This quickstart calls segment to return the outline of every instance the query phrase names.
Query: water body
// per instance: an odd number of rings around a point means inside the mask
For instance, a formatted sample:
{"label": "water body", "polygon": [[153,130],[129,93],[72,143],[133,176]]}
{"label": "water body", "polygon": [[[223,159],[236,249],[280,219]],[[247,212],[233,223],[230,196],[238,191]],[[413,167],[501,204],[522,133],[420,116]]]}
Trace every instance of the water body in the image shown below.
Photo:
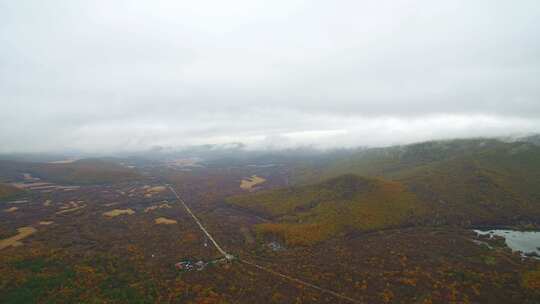
{"label": "water body", "polygon": [[494,235],[502,237],[505,239],[506,245],[514,251],[518,251],[524,254],[535,254],[540,255],[540,231],[526,231],[504,230],[497,229],[493,230],[474,230],[477,234],[482,235],[488,235],[492,236]]}

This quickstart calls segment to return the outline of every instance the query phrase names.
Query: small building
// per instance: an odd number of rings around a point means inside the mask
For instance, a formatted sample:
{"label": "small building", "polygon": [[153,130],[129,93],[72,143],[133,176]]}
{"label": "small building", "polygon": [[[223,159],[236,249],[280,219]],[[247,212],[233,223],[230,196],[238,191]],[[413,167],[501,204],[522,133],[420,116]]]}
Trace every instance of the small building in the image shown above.
{"label": "small building", "polygon": [[175,268],[178,270],[183,271],[190,271],[194,269],[194,266],[192,262],[188,260],[184,260],[175,264]]}

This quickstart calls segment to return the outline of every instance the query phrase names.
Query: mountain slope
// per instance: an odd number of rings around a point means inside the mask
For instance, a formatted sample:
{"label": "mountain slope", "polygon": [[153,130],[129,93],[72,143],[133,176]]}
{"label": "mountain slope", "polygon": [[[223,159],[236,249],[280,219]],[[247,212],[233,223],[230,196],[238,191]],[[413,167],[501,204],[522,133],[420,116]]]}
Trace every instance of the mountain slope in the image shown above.
{"label": "mountain slope", "polygon": [[422,199],[431,203],[438,219],[439,223],[485,225],[495,225],[499,224],[514,225],[525,223],[538,223],[540,219],[540,151],[537,147],[524,144],[519,146],[509,145],[443,161],[405,174],[398,179],[405,184]]}
{"label": "mountain slope", "polygon": [[303,168],[297,171],[295,181],[300,184],[309,184],[338,175],[351,173],[366,176],[381,177],[402,183],[424,201],[428,203],[433,213],[433,224],[484,225],[494,225],[499,224],[512,225],[532,223],[540,224],[540,146],[525,141],[505,142],[493,139],[470,139],[462,140],[436,141],[403,146],[365,150],[346,158],[336,159],[320,168]]}
{"label": "mountain slope", "polygon": [[472,155],[477,153],[511,145],[494,139],[457,139],[459,140],[432,141],[400,146],[395,146],[384,148],[374,148],[362,150],[345,157],[336,158],[320,166],[302,167],[296,168],[292,178],[294,183],[299,184],[312,183],[349,173],[364,176],[379,176],[391,179],[397,179],[408,174],[414,174],[415,171],[441,162]]}
{"label": "mountain slope", "polygon": [[381,229],[421,222],[430,225],[455,225],[463,227],[491,225],[540,226],[540,147],[528,142],[506,142],[490,139],[472,139],[422,143],[412,145],[366,150],[313,167],[304,167],[295,172],[296,186],[292,187],[230,198],[228,202],[272,219],[273,223],[260,225],[258,229],[260,233],[278,235],[293,244],[308,244],[326,239],[340,233],[355,230],[363,231]]}

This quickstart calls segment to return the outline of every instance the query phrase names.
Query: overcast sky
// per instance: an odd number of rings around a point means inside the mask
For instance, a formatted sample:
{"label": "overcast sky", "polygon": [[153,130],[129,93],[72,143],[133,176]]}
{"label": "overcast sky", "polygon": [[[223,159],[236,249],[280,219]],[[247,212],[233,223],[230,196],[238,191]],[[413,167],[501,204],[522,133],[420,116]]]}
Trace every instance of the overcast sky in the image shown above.
{"label": "overcast sky", "polygon": [[91,152],[137,150],[157,146],[183,146],[193,144],[243,142],[252,148],[266,147],[277,148],[304,145],[321,147],[383,145],[452,137],[491,136],[540,132],[540,4],[537,0],[503,1],[490,0],[414,1],[354,1],[244,0],[150,1],[0,0],[0,152],[34,152],[73,149]]}

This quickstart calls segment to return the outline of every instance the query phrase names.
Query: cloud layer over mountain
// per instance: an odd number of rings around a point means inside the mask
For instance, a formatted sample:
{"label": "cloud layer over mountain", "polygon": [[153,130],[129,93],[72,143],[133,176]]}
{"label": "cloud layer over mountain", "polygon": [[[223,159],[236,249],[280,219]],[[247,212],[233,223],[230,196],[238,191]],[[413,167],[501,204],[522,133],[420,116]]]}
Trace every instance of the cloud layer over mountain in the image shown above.
{"label": "cloud layer over mountain", "polygon": [[248,146],[277,148],[299,145],[312,145],[324,147],[390,144],[449,137],[505,135],[540,131],[540,6],[535,0],[514,2],[504,1],[253,1],[142,1],[3,1],[0,5],[0,151],[60,151],[67,148],[94,151],[137,150],[157,145],[173,146],[206,143],[245,142]]}

